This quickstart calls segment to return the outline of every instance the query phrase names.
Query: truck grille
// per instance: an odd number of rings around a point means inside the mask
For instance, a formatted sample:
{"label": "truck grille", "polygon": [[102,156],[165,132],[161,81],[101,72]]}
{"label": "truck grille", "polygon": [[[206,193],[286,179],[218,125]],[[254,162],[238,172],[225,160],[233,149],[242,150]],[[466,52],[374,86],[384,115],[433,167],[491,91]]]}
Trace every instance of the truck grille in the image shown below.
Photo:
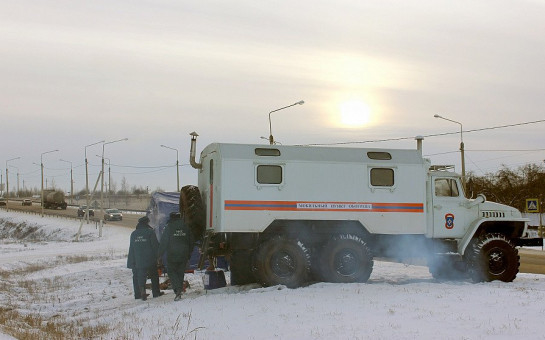
{"label": "truck grille", "polygon": [[482,217],[485,218],[505,218],[505,212],[489,211],[483,211],[482,213]]}

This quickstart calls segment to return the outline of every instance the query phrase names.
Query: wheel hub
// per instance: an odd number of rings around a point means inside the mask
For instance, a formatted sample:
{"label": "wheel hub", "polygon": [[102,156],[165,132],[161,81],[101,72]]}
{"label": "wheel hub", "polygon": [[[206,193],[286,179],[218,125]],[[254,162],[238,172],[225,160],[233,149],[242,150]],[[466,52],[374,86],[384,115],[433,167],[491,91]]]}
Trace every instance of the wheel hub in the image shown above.
{"label": "wheel hub", "polygon": [[282,277],[289,277],[294,273],[296,265],[294,259],[289,253],[285,252],[277,252],[272,256],[271,261],[271,269],[277,276]]}
{"label": "wheel hub", "polygon": [[351,275],[356,272],[358,266],[357,262],[357,258],[353,252],[347,250],[342,252],[337,253],[335,257],[334,262],[336,272],[342,275],[347,276]]}
{"label": "wheel hub", "polygon": [[489,262],[489,270],[492,274],[497,275],[501,274],[502,273],[506,270],[507,263],[506,262],[506,258],[504,253],[501,249],[497,248],[495,248],[490,251],[488,256]]}

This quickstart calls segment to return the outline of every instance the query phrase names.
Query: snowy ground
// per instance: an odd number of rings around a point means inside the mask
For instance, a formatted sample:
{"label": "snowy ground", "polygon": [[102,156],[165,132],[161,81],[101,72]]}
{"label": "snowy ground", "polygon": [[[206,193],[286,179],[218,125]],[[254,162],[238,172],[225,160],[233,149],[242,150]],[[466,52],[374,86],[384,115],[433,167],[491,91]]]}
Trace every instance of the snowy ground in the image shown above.
{"label": "snowy ground", "polygon": [[290,289],[280,286],[263,288],[252,285],[204,291],[201,273],[187,275],[192,287],[180,302],[173,302],[174,294],[168,290],[164,296],[144,302],[133,298],[131,271],[125,268],[130,229],[108,225],[100,239],[94,225],[84,225],[80,242],[73,242],[79,222],[0,211],[0,313],[15,312],[27,321],[17,324],[2,317],[0,333],[12,334],[9,328],[32,328],[30,319],[38,320],[42,330],[55,324],[73,337],[93,337],[131,339],[414,339],[545,339],[545,275],[520,274],[513,283],[498,282],[475,284],[468,282],[438,282],[431,278],[426,267],[376,261],[372,276],[367,284],[339,284],[319,283],[297,289]]}

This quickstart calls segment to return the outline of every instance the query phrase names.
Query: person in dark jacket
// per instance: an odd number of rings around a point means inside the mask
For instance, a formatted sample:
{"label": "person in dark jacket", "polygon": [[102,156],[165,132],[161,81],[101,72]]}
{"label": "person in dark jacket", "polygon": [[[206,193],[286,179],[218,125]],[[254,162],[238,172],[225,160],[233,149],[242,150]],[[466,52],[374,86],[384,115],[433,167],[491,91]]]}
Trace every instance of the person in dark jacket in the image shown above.
{"label": "person in dark jacket", "polygon": [[145,286],[148,275],[151,280],[153,297],[157,297],[164,294],[160,291],[159,284],[159,280],[157,268],[157,259],[158,241],[154,231],[149,225],[149,218],[145,216],[139,219],[135,231],[131,232],[130,245],[127,262],[127,267],[132,269],[133,275],[133,282],[135,299],[141,299],[145,301],[147,297]]}
{"label": "person in dark jacket", "polygon": [[175,301],[179,301],[183,292],[184,273],[193,248],[193,240],[189,226],[185,223],[184,219],[179,212],[174,212],[170,214],[170,218],[161,236],[158,254],[159,258],[166,250],[167,258],[167,263],[168,275],[171,281],[172,287],[175,293]]}

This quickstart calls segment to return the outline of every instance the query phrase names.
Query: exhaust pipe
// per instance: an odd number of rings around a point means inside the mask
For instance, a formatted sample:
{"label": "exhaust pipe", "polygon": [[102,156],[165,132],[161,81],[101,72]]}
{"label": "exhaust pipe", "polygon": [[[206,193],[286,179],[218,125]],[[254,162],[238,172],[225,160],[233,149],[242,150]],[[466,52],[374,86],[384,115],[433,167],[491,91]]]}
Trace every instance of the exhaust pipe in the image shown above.
{"label": "exhaust pipe", "polygon": [[193,168],[198,169],[202,169],[202,163],[198,163],[195,161],[196,151],[196,140],[198,136],[199,135],[195,132],[191,132],[193,133],[190,133],[191,137],[190,159],[190,163]]}

